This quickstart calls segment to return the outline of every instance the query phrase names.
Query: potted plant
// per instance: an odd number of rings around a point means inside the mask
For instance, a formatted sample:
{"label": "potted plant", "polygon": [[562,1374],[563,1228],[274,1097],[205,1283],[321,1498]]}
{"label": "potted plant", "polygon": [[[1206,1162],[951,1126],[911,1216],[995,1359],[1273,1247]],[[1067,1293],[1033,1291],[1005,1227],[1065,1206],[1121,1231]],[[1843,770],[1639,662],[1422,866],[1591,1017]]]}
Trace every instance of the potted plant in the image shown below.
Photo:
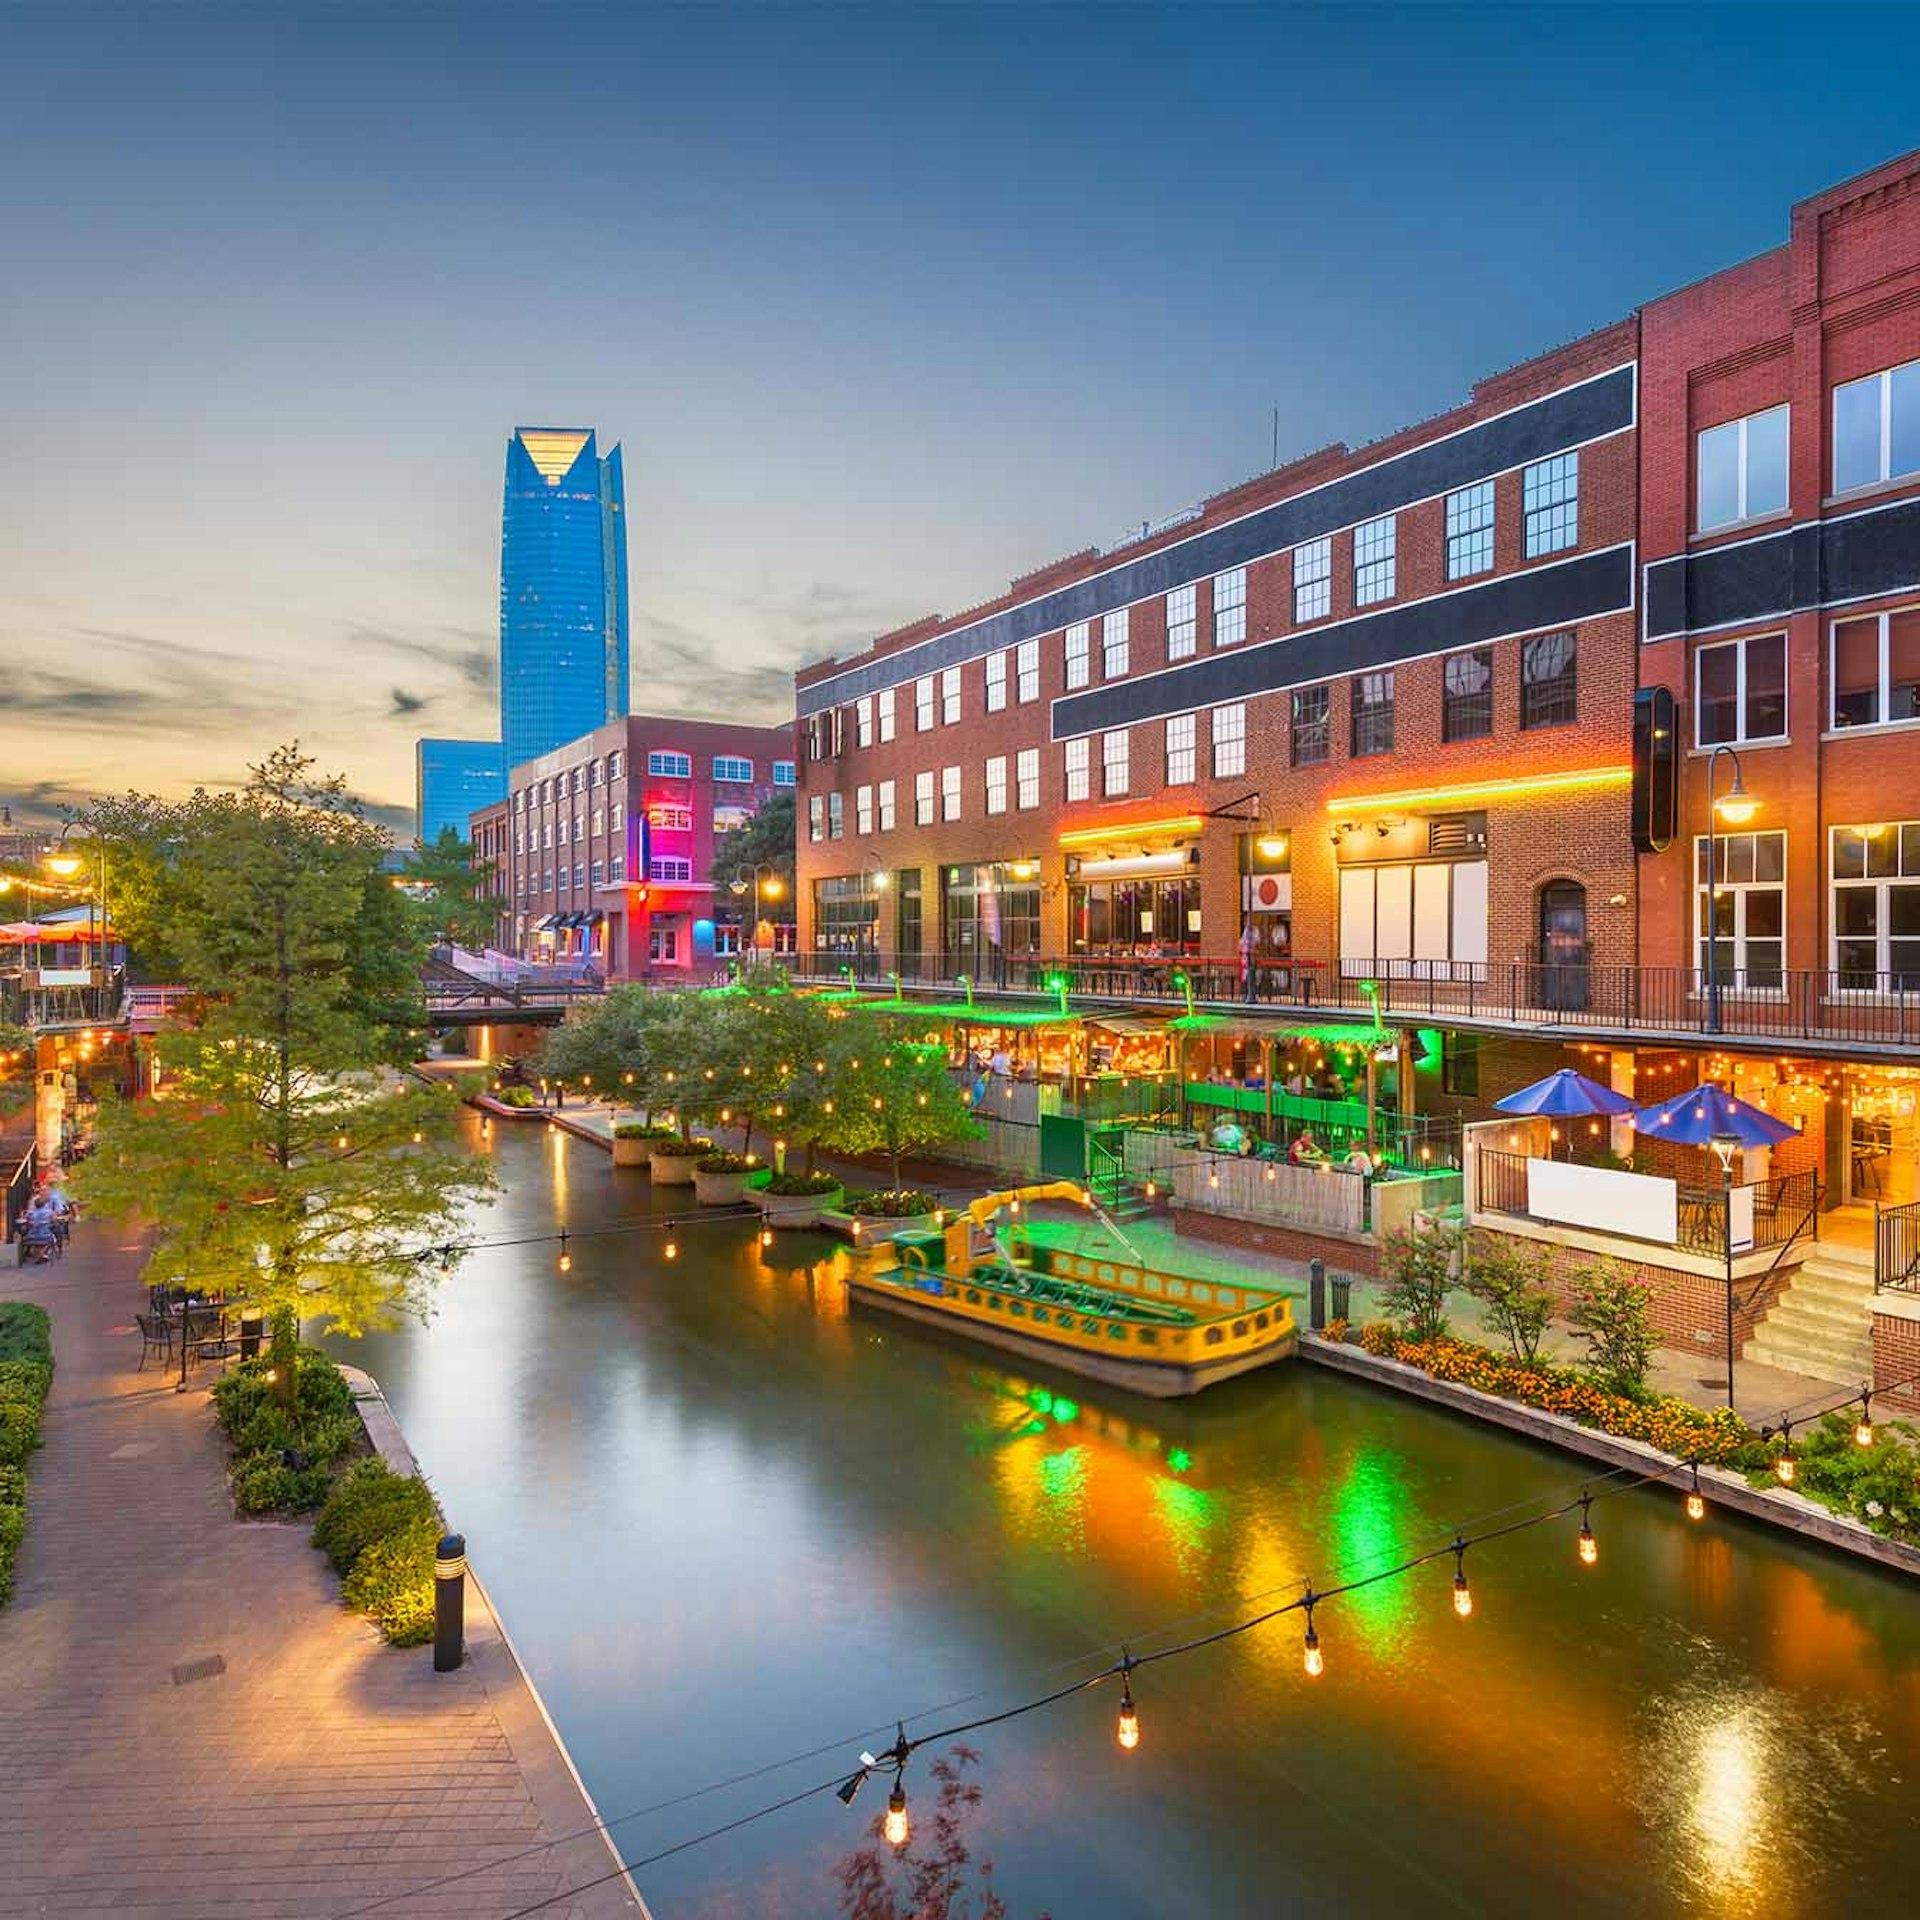
{"label": "potted plant", "polygon": [[714,1143],[708,1138],[685,1139],[674,1136],[652,1141],[649,1154],[650,1173],[654,1184],[689,1185],[693,1183],[695,1162],[714,1153]]}
{"label": "potted plant", "polygon": [[693,1162],[692,1176],[696,1200],[703,1205],[732,1205],[741,1203],[746,1197],[747,1180],[758,1164],[754,1157],[730,1152],[711,1152]]}
{"label": "potted plant", "polygon": [[618,1167],[648,1166],[653,1147],[663,1139],[674,1137],[671,1130],[658,1125],[641,1122],[620,1122],[614,1126],[612,1136],[612,1164]]}
{"label": "potted plant", "polygon": [[762,1215],[767,1225],[776,1227],[809,1228],[820,1226],[822,1213],[840,1208],[843,1192],[842,1184],[836,1176],[823,1172],[807,1172],[774,1173],[760,1189]]}
{"label": "potted plant", "polygon": [[921,1189],[897,1188],[848,1194],[839,1217],[850,1222],[850,1229],[856,1242],[886,1238],[903,1231],[930,1232],[939,1228],[940,1204],[936,1196]]}

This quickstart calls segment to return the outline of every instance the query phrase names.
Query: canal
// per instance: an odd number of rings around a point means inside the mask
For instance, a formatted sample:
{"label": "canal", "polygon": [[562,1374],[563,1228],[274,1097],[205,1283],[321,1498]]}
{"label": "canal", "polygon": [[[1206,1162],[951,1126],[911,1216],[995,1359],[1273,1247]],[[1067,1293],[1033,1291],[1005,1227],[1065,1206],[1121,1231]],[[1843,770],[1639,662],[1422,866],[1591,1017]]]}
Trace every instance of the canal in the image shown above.
{"label": "canal", "polygon": [[[497,1238],[571,1230],[569,1272],[541,1245],[476,1251],[444,1287],[431,1324],[341,1346],[381,1380],[607,1818],[750,1772],[758,1777],[619,1826],[627,1856],[648,1855],[831,1775],[903,1717],[964,1700],[915,1732],[1011,1705],[1107,1663],[1122,1638],[1141,1651],[1421,1549],[1455,1521],[1564,1500],[1580,1489],[1578,1462],[1295,1363],[1171,1404],[1004,1367],[987,1353],[848,1307],[831,1242],[786,1234],[764,1252],[749,1223],[680,1225],[671,1261],[660,1232],[595,1232],[677,1212],[597,1148],[542,1128],[496,1126],[490,1147],[503,1190],[474,1226]],[[1140,1675],[1141,1746],[1117,1749],[1110,1687],[976,1736],[984,1796],[969,1831],[1019,1920],[1299,1914],[1912,1915],[1920,1829],[1920,1596],[1911,1585],[1715,1514],[1692,1525],[1672,1492],[1647,1490],[1597,1505],[1598,1566],[1577,1565],[1571,1519],[1475,1551],[1471,1619],[1452,1613],[1450,1560],[1322,1607],[1323,1678],[1304,1677],[1298,1616]],[[876,1784],[849,1811],[825,1794],[639,1873],[659,1919],[835,1915],[834,1867],[885,1800]],[[921,1762],[908,1780],[922,1822],[933,1797]]]}

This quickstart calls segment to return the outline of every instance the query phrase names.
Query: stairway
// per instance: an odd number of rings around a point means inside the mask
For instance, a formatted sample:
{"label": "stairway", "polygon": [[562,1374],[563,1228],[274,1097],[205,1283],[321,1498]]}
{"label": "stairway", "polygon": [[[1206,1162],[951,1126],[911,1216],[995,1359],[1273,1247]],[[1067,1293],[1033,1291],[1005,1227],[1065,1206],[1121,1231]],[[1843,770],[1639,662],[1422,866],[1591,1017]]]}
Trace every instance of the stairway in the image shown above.
{"label": "stairway", "polygon": [[1155,1202],[1147,1198],[1142,1183],[1124,1174],[1097,1174],[1089,1179],[1088,1188],[1097,1206],[1121,1226],[1155,1213],[1159,1210]]}
{"label": "stairway", "polygon": [[1873,1378],[1871,1302],[1874,1288],[1873,1252],[1823,1241],[1801,1266],[1745,1345],[1743,1359],[1800,1373],[1839,1385],[1855,1387]]}

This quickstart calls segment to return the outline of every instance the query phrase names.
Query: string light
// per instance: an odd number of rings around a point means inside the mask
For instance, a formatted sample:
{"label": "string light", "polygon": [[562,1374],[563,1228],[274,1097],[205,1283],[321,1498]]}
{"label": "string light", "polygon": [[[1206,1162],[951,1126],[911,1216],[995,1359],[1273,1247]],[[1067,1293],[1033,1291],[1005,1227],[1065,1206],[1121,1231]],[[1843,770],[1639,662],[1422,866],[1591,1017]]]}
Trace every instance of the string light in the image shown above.
{"label": "string light", "polygon": [[909,1842],[911,1829],[903,1778],[903,1772],[897,1771],[889,1797],[887,1810],[883,1825],[883,1835],[887,1843],[899,1851],[904,1849]]}
{"label": "string light", "polygon": [[679,1249],[677,1240],[672,1237],[673,1224],[670,1220],[667,1225],[668,1238],[664,1241],[663,1252],[665,1259],[671,1261],[678,1259]]}
{"label": "string light", "polygon": [[774,1240],[774,1236],[770,1228],[763,1228],[759,1235],[759,1244],[763,1249],[772,1247]]}
{"label": "string light", "polygon": [[344,1134],[338,1136],[336,1143],[338,1150],[343,1151],[347,1150],[349,1143],[348,1135]]}
{"label": "string light", "polygon": [[1862,1448],[1870,1448],[1874,1445],[1875,1433],[1871,1415],[1871,1390],[1863,1390],[1861,1398],[1862,1403],[1860,1417],[1855,1426],[1853,1437],[1856,1444]]}
{"label": "string light", "polygon": [[1706,1502],[1700,1486],[1697,1465],[1691,1468],[1691,1481],[1685,1504],[1685,1509],[1688,1519],[1697,1522],[1705,1518],[1706,1511]]}
{"label": "string light", "polygon": [[563,1231],[560,1236],[560,1248],[558,1260],[559,1271],[563,1273],[570,1272],[572,1267],[572,1257],[570,1252],[567,1233]]}
{"label": "string light", "polygon": [[1309,1584],[1304,1602],[1306,1623],[1303,1645],[1303,1670],[1308,1678],[1319,1678],[1324,1672],[1324,1660],[1314,1620],[1315,1597]]}
{"label": "string light", "polygon": [[1583,1492],[1580,1497],[1580,1504],[1582,1519],[1577,1541],[1577,1552],[1580,1564],[1590,1567],[1597,1563],[1598,1555],[1597,1541],[1590,1526],[1591,1493]]}
{"label": "string light", "polygon": [[1774,1473],[1782,1486],[1792,1487],[1797,1479],[1797,1465],[1792,1450],[1792,1420],[1785,1420],[1781,1429],[1782,1450],[1774,1464]]}
{"label": "string light", "polygon": [[1468,1579],[1463,1565],[1467,1542],[1457,1534],[1453,1549],[1456,1559],[1456,1569],[1453,1585],[1452,1606],[1457,1616],[1464,1619],[1470,1617],[1473,1611],[1473,1599]]}
{"label": "string light", "polygon": [[1116,1740],[1122,1750],[1130,1752],[1138,1748],[1140,1740],[1140,1731],[1138,1715],[1130,1688],[1130,1675],[1135,1663],[1124,1648],[1121,1664],[1122,1687],[1117,1719]]}
{"label": "string light", "polygon": [[421,1144],[423,1139],[423,1134],[421,1130],[415,1129],[412,1134],[412,1144]]}

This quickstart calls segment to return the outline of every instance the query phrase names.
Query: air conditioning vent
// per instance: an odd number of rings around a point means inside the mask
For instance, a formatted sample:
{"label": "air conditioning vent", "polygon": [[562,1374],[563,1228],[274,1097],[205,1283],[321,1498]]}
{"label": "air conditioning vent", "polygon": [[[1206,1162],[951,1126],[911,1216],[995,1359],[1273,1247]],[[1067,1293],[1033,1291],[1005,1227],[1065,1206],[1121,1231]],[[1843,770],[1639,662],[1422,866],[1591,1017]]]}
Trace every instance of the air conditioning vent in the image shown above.
{"label": "air conditioning vent", "polygon": [[1483,812],[1433,818],[1428,823],[1428,853],[1435,856],[1463,856],[1485,853],[1487,844],[1486,818]]}

